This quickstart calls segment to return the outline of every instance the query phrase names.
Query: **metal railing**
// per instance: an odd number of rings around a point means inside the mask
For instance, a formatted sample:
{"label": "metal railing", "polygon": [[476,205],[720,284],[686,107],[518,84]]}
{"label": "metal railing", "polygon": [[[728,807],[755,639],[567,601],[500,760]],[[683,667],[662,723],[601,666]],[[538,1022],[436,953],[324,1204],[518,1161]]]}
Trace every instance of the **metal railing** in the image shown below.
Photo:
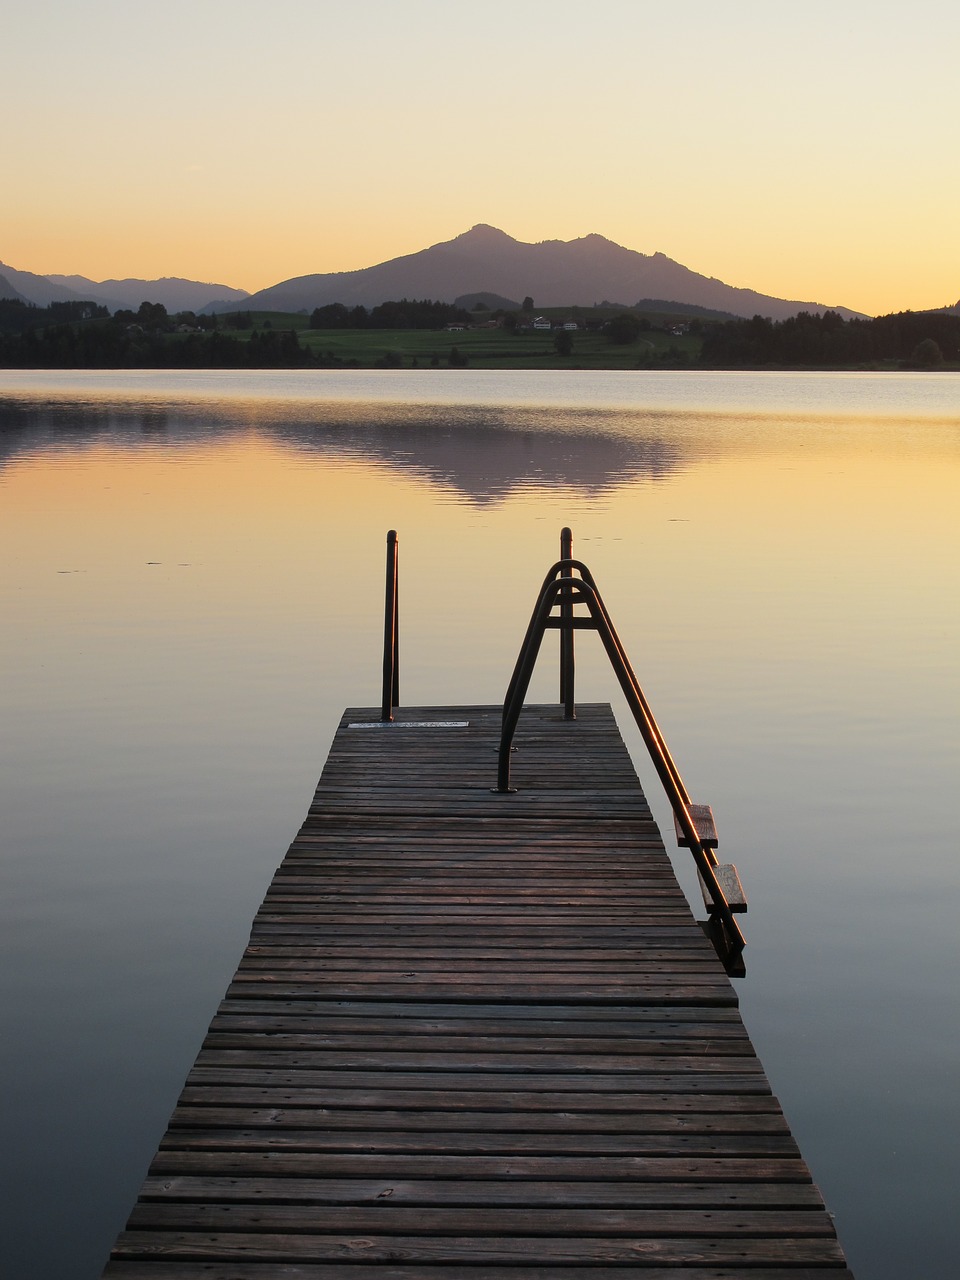
{"label": "metal railing", "polygon": [[[560,700],[564,705],[564,715],[567,720],[575,719],[575,659],[572,621],[574,617],[573,599],[568,589],[563,590],[560,607],[560,615],[564,622],[560,638]],[[560,541],[560,562],[572,562],[572,532],[567,526],[561,530]]]}
{"label": "metal railing", "polygon": [[389,530],[386,541],[386,568],[381,721],[393,721],[393,708],[399,706],[398,550],[398,536],[396,530]]}
{"label": "metal railing", "polygon": [[[512,743],[529,684],[547,629],[560,629],[560,688],[565,718],[574,719],[574,631],[584,628],[597,631],[674,812],[677,825],[689,847],[712,904],[713,920],[711,939],[730,973],[740,973],[745,941],[714,870],[719,863],[712,847],[698,830],[691,809],[690,798],[588,567],[572,557],[572,535],[566,527],[561,533],[561,559],[553,565],[543,582],[504,700],[498,763],[497,792],[513,793],[510,781]],[[577,605],[585,607],[587,615],[573,613]]]}

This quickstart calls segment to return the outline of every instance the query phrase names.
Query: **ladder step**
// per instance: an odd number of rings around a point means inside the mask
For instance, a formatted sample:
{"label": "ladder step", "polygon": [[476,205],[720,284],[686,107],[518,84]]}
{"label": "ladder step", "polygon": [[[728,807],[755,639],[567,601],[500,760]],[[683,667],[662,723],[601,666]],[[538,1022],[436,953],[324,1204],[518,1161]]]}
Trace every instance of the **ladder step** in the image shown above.
{"label": "ladder step", "polygon": [[[696,831],[704,845],[709,848],[717,848],[719,843],[716,826],[711,806],[704,804],[692,804],[688,806]],[[680,825],[676,814],[674,814],[674,821],[678,844],[682,847],[690,847],[690,843],[684,834]]]}
{"label": "ladder step", "polygon": [[[714,872],[731,912],[738,913],[746,912],[748,908],[747,901],[735,865],[727,863],[714,866]],[[704,902],[708,910],[712,912],[715,908],[706,884],[698,870],[698,878]]]}

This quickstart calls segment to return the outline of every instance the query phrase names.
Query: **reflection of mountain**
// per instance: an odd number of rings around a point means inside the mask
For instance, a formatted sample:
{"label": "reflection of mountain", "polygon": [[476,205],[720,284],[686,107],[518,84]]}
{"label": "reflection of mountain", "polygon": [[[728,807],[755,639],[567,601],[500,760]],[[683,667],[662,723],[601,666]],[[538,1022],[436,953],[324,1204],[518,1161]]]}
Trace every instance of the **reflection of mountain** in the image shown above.
{"label": "reflection of mountain", "polygon": [[231,426],[225,421],[189,420],[176,405],[117,403],[110,404],[0,399],[0,467],[32,454],[75,452],[99,445],[134,448],[145,443],[168,442],[176,447],[190,443],[194,446],[209,438],[222,438],[231,432]]}
{"label": "reflection of mountain", "polygon": [[432,407],[416,422],[319,423],[314,426],[281,427],[276,431],[294,447],[369,459],[457,490],[477,503],[497,501],[520,489],[551,488],[597,493],[642,476],[654,479],[667,475],[682,462],[673,444],[649,434],[644,436],[618,431],[614,414],[606,427],[564,419],[581,417],[554,410],[541,410],[537,423],[501,409],[443,411]]}
{"label": "reflection of mountain", "polygon": [[456,490],[479,504],[499,500],[520,489],[559,488],[595,494],[638,478],[659,479],[692,461],[704,445],[680,440],[675,430],[666,430],[662,414],[554,408],[339,403],[323,405],[261,401],[218,402],[207,405],[113,401],[106,404],[10,401],[0,404],[0,466],[25,455],[106,445],[196,450],[209,442],[252,431],[300,453],[363,463],[373,462]]}
{"label": "reflection of mountain", "polygon": [[162,449],[194,451],[236,433],[235,423],[187,415],[176,405],[153,403],[82,404],[52,401],[42,403],[5,399],[0,395],[0,471],[21,460],[52,455],[79,454],[89,449],[110,448],[121,450]]}

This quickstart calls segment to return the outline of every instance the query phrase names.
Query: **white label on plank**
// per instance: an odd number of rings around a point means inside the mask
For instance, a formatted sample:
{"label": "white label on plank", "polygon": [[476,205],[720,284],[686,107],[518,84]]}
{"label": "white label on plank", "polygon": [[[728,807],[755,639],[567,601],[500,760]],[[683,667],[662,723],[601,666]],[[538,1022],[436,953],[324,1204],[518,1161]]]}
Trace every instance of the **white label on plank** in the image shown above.
{"label": "white label on plank", "polygon": [[346,726],[350,729],[403,729],[414,728],[418,729],[433,728],[460,728],[469,726],[469,721],[421,721],[417,722],[391,721],[374,721],[350,723]]}

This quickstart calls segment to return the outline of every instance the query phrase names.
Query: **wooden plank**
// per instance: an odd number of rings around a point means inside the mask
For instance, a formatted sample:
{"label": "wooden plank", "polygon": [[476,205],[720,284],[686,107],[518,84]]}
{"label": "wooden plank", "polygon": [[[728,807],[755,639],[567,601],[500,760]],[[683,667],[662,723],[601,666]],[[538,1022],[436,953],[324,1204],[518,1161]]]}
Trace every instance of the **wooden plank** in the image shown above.
{"label": "wooden plank", "polygon": [[[733,912],[746,912],[748,908],[747,900],[736,869],[735,865],[725,863],[714,866],[714,873],[727,903]],[[698,879],[702,896],[706,907],[710,911],[716,911],[707,886],[699,872]]]}
{"label": "wooden plank", "polygon": [[133,1230],[120,1234],[113,1255],[114,1259],[159,1257],[198,1260],[237,1257],[267,1261],[418,1263],[430,1268],[437,1263],[528,1264],[534,1254],[541,1267],[603,1263],[635,1266],[691,1264],[748,1268],[777,1262],[796,1265],[843,1266],[843,1256],[834,1237],[753,1237],[725,1236],[681,1238],[661,1237],[485,1236],[418,1236],[363,1233],[312,1235],[294,1233]]}
{"label": "wooden plank", "polygon": [[780,1115],[779,1103],[768,1091],[745,1094],[741,1089],[726,1093],[652,1089],[643,1092],[632,1082],[596,1091],[577,1090],[565,1079],[547,1082],[538,1079],[527,1082],[526,1088],[494,1090],[457,1085],[443,1089],[429,1076],[405,1088],[388,1076],[381,1086],[357,1086],[329,1073],[293,1071],[285,1072],[274,1069],[193,1068],[181,1097],[191,1101],[192,1090],[215,1087],[258,1089],[262,1105],[272,1105],[286,1089],[295,1092],[303,1106],[407,1110],[440,1109],[447,1111],[474,1109],[492,1117],[503,1111],[531,1113],[543,1110],[559,1110],[570,1116],[577,1112],[623,1111],[638,1119],[651,1113],[667,1112],[685,1119],[695,1114],[722,1116]]}
{"label": "wooden plank", "polygon": [[[623,999],[623,984],[596,982],[538,982],[535,975],[525,980],[503,982],[499,988],[489,983],[465,983],[453,977],[447,982],[437,979],[427,980],[413,972],[396,974],[395,980],[363,983],[359,981],[325,981],[332,998],[374,997],[379,998],[390,996],[402,1001],[408,992],[415,998],[488,999],[495,992],[505,1002],[525,1003],[531,999],[547,1000],[553,996],[560,1004],[575,999],[599,1005],[614,1004]],[[643,993],[644,1002],[651,1005],[702,1004],[733,1004],[734,999],[725,984],[705,982],[697,985],[679,981],[673,984],[666,978],[656,985],[646,984]],[[264,980],[259,982],[237,979],[228,989],[230,996],[241,996],[252,991],[263,991],[267,988],[279,996],[314,996],[317,986],[317,979],[306,979],[301,983]]]}
{"label": "wooden plank", "polygon": [[[717,848],[719,843],[716,825],[711,805],[690,803],[688,807],[696,832],[702,843],[709,848]],[[689,848],[690,842],[685,835],[676,814],[673,814],[674,823],[678,846]]]}
{"label": "wooden plank", "polygon": [[184,1144],[206,1137],[211,1146],[240,1145],[249,1150],[262,1146],[339,1154],[392,1153],[452,1157],[491,1155],[499,1156],[558,1155],[577,1157],[588,1155],[630,1156],[651,1155],[703,1157],[791,1157],[799,1154],[791,1135],[698,1133],[676,1128],[662,1135],[643,1132],[581,1132],[576,1125],[550,1132],[511,1132],[506,1125],[462,1132],[450,1126],[439,1131],[412,1123],[410,1114],[402,1127],[389,1128],[389,1122],[373,1120],[371,1129],[326,1126],[323,1115],[307,1110],[212,1108],[177,1108],[168,1132],[170,1146],[178,1141],[178,1128],[185,1130]]}
{"label": "wooden plank", "polygon": [[571,725],[556,707],[525,709],[516,739],[515,797],[493,792],[500,708],[402,708],[389,729],[350,729],[378,718],[379,710],[347,709],[304,824],[268,889],[235,976],[211,1023],[129,1222],[103,1275],[111,1280],[588,1280],[605,1280],[630,1268],[656,1280],[708,1280],[742,1272],[757,1280],[818,1280],[846,1272],[834,1229],[739,1018],[736,993],[686,903],[608,707],[585,706]]}
{"label": "wooden plank", "polygon": [[346,1130],[446,1133],[452,1131],[491,1134],[499,1132],[545,1133],[571,1135],[577,1133],[643,1135],[656,1133],[682,1136],[689,1150],[691,1139],[742,1134],[784,1137],[788,1132],[783,1117],[776,1113],[738,1114],[721,1118],[711,1113],[686,1112],[682,1115],[581,1109],[575,1112],[546,1107],[528,1111],[516,1106],[507,1110],[493,1111],[467,1108],[436,1110],[421,1107],[365,1109],[307,1102],[298,1089],[272,1090],[265,1099],[263,1089],[185,1088],[170,1121],[170,1129],[181,1127],[278,1128],[321,1129],[328,1133]]}
{"label": "wooden plank", "polygon": [[523,1026],[511,1028],[507,1036],[485,1024],[480,1035],[461,1025],[457,1034],[442,1026],[420,1031],[416,1027],[388,1028],[381,1022],[369,1028],[335,1030],[322,1020],[284,1017],[230,1018],[218,1014],[203,1045],[209,1048],[244,1048],[267,1042],[277,1047],[345,1050],[376,1047],[380,1051],[400,1052],[421,1049],[428,1043],[430,1052],[457,1052],[468,1047],[475,1052],[500,1053],[507,1051],[513,1054],[575,1053],[635,1055],[639,1052],[658,1054],[701,1052],[708,1056],[719,1053],[750,1055],[751,1047],[746,1037],[712,1039],[707,1028],[695,1026],[695,1037],[654,1039],[650,1036],[604,1035],[573,1037],[567,1028],[567,1035],[540,1035],[538,1026],[523,1034]]}
{"label": "wooden plank", "polygon": [[353,1022],[382,1018],[407,1025],[413,1020],[452,1021],[468,1026],[482,1019],[488,1027],[500,1028],[506,1033],[519,1023],[543,1026],[546,1034],[551,1027],[594,1027],[603,1034],[609,1034],[611,1028],[629,1035],[642,1034],[643,1028],[650,1025],[681,1028],[693,1023],[707,1023],[747,1035],[736,1008],[727,1006],[690,1009],[685,1006],[652,1008],[642,1005],[624,1006],[598,1009],[588,1005],[528,1004],[521,1007],[491,1003],[422,1002],[334,1001],[322,999],[308,1000],[271,1000],[259,997],[225,999],[218,1008],[221,1015],[233,1012],[330,1018]]}
{"label": "wooden plank", "polygon": [[[394,1261],[370,1265],[352,1263],[222,1262],[215,1259],[199,1262],[182,1259],[172,1262],[153,1257],[148,1261],[129,1260],[108,1263],[103,1280],[426,1280],[492,1280],[545,1280],[544,1268],[536,1266],[498,1266],[492,1271],[489,1266],[465,1264],[431,1265],[428,1273],[418,1264],[408,1265]],[[768,1267],[750,1268],[748,1280],[834,1280],[848,1272],[830,1267]],[[666,1266],[643,1266],[643,1280],[728,1280],[734,1273],[709,1265],[705,1267]],[[548,1280],[624,1280],[623,1267],[599,1265],[550,1266]]]}
{"label": "wooden plank", "polygon": [[388,1198],[391,1204],[414,1206],[509,1206],[630,1208],[769,1209],[820,1210],[823,1206],[817,1187],[808,1183],[711,1183],[551,1181],[527,1181],[520,1183],[497,1180],[396,1180],[386,1187],[383,1180],[300,1178],[228,1178],[168,1175],[147,1177],[140,1192],[140,1202],[179,1201],[190,1203],[245,1201],[260,1204],[376,1204]]}
{"label": "wooden plank", "polygon": [[[694,1209],[632,1209],[592,1206],[588,1209],[566,1206],[561,1209],[522,1207],[444,1208],[398,1205],[390,1197],[375,1206],[355,1205],[350,1208],[350,1227],[358,1232],[423,1237],[479,1236],[568,1237],[600,1235],[607,1239],[622,1237],[770,1237],[810,1237],[833,1236],[827,1215],[802,1211],[739,1207],[719,1221],[717,1211]],[[128,1230],[197,1231],[245,1231],[256,1233],[263,1231],[263,1205],[256,1203],[140,1202],[131,1214]],[[271,1231],[318,1235],[342,1231],[345,1217],[342,1206],[272,1204],[269,1213]]]}
{"label": "wooden plank", "polygon": [[265,1059],[271,1068],[300,1067],[344,1071],[381,1070],[447,1072],[490,1072],[504,1073],[535,1072],[539,1075],[591,1072],[626,1075],[651,1074],[741,1075],[763,1079],[762,1068],[754,1055],[726,1055],[713,1058],[690,1053],[668,1056],[590,1053],[520,1052],[511,1048],[496,1052],[475,1051],[467,1053],[426,1047],[406,1051],[381,1048],[344,1050],[314,1048],[313,1036],[289,1037],[281,1033],[252,1038],[243,1036],[238,1047],[223,1044],[231,1037],[208,1037],[212,1044],[198,1054],[198,1062],[250,1065]]}
{"label": "wooden plank", "polygon": [[274,1135],[273,1139],[256,1131],[236,1131],[233,1136],[197,1130],[189,1135],[169,1131],[150,1167],[151,1175],[179,1174],[269,1177],[385,1178],[390,1186],[394,1179],[500,1180],[518,1182],[550,1180],[558,1182],[623,1180],[629,1182],[809,1183],[810,1174],[800,1157],[763,1156],[566,1155],[461,1155],[322,1152],[286,1149],[284,1134]]}

